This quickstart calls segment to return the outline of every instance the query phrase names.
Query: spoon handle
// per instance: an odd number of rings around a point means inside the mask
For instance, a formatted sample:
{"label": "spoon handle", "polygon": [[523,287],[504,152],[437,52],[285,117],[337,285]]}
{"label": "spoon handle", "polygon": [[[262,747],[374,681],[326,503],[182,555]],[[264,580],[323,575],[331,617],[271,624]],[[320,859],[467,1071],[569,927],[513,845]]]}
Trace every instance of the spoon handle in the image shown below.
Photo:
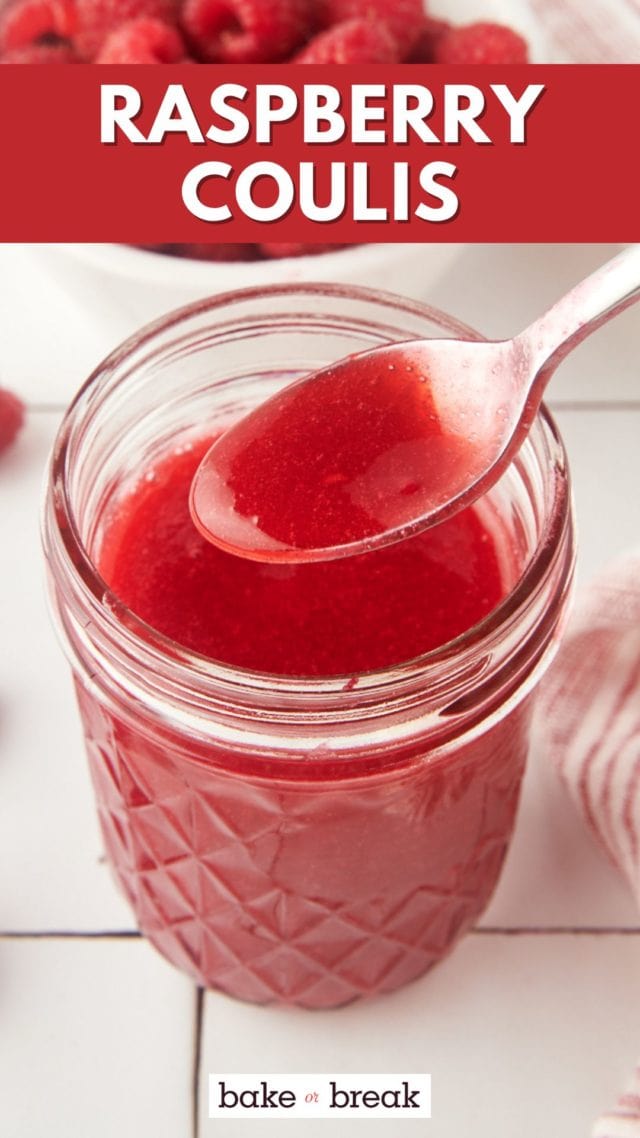
{"label": "spoon handle", "polygon": [[577,285],[541,317],[514,339],[526,355],[530,375],[536,375],[530,392],[539,400],[555,368],[568,353],[609,318],[630,306],[640,296],[640,243],[629,246]]}

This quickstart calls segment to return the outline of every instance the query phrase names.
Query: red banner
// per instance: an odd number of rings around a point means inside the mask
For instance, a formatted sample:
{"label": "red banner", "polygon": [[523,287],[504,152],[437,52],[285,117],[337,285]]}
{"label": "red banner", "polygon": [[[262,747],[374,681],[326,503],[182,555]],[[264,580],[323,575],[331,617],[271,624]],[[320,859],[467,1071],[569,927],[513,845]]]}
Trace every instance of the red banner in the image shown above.
{"label": "red banner", "polygon": [[635,120],[640,74],[639,66],[436,67],[416,65],[355,67],[274,65],[251,66],[65,67],[7,65],[0,68],[0,142],[3,158],[0,241],[246,242],[261,241],[345,242],[401,241],[640,241],[640,181]]}

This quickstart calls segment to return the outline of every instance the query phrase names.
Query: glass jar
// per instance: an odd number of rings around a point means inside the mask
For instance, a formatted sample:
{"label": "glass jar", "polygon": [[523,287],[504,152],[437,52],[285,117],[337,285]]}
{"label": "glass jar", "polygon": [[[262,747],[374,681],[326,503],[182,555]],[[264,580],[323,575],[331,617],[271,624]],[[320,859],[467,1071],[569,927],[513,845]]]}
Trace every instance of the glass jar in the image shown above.
{"label": "glass jar", "polygon": [[506,597],[485,619],[454,641],[400,665],[351,677],[287,678],[236,669],[191,652],[150,629],[113,595],[95,568],[105,514],[119,492],[183,431],[214,432],[299,375],[349,353],[395,340],[440,336],[479,337],[447,316],[398,297],[349,287],[305,285],[231,293],[181,310],[144,329],[112,354],[89,379],[67,412],[55,444],[44,514],[44,539],[52,608],[72,667],[107,855],[145,936],[170,960],[203,984],[258,1003],[279,1002],[325,1008],[398,987],[425,972],[474,923],[492,895],[512,832],[527,748],[530,696],[557,643],[573,569],[574,540],[565,454],[551,418],[541,412],[520,454],[478,507],[500,553]]}

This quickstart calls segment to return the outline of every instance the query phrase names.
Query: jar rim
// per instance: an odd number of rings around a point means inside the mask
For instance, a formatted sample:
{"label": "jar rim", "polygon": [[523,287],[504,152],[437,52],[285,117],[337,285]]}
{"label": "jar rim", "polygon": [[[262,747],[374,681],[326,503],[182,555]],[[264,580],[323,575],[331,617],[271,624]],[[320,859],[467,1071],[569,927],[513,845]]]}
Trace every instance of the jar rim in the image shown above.
{"label": "jar rim", "polygon": [[[50,477],[58,533],[80,589],[113,628],[127,636],[132,650],[171,664],[179,670],[184,681],[188,677],[222,683],[226,688],[298,695],[305,698],[351,691],[353,673],[326,676],[284,675],[239,667],[196,653],[156,630],[121,602],[101,576],[80,533],[69,491],[69,446],[76,421],[112,374],[134,351],[151,346],[158,336],[194,318],[229,307],[239,302],[288,297],[321,296],[370,302],[431,321],[446,331],[467,340],[485,339],[477,331],[447,314],[422,302],[364,286],[307,282],[236,290],[204,299],[175,310],[146,325],[116,347],[93,371],[72,400],[60,426],[51,456]],[[566,482],[556,478],[554,501],[530,561],[511,589],[486,616],[456,638],[406,661],[357,673],[357,692],[372,691],[419,676],[424,679],[425,672],[439,673],[449,663],[491,646],[492,641],[545,579],[568,513],[569,491]],[[548,409],[543,404],[535,420],[545,430],[561,464],[566,468],[566,457],[559,431]]]}

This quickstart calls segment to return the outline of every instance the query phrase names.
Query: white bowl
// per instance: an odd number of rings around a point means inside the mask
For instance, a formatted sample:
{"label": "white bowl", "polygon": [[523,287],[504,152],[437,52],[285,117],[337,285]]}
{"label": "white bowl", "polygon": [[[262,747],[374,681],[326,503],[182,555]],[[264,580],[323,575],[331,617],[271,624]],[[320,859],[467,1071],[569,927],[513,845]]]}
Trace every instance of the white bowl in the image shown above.
{"label": "white bowl", "polygon": [[116,306],[133,322],[142,323],[155,318],[169,310],[208,296],[245,287],[302,282],[327,282],[366,285],[428,301],[431,288],[456,258],[461,245],[446,243],[377,243],[351,246],[321,254],[251,262],[205,262],[114,244],[74,244],[41,246],[41,254],[48,262],[60,284],[75,295],[82,304],[102,296],[112,309]]}

